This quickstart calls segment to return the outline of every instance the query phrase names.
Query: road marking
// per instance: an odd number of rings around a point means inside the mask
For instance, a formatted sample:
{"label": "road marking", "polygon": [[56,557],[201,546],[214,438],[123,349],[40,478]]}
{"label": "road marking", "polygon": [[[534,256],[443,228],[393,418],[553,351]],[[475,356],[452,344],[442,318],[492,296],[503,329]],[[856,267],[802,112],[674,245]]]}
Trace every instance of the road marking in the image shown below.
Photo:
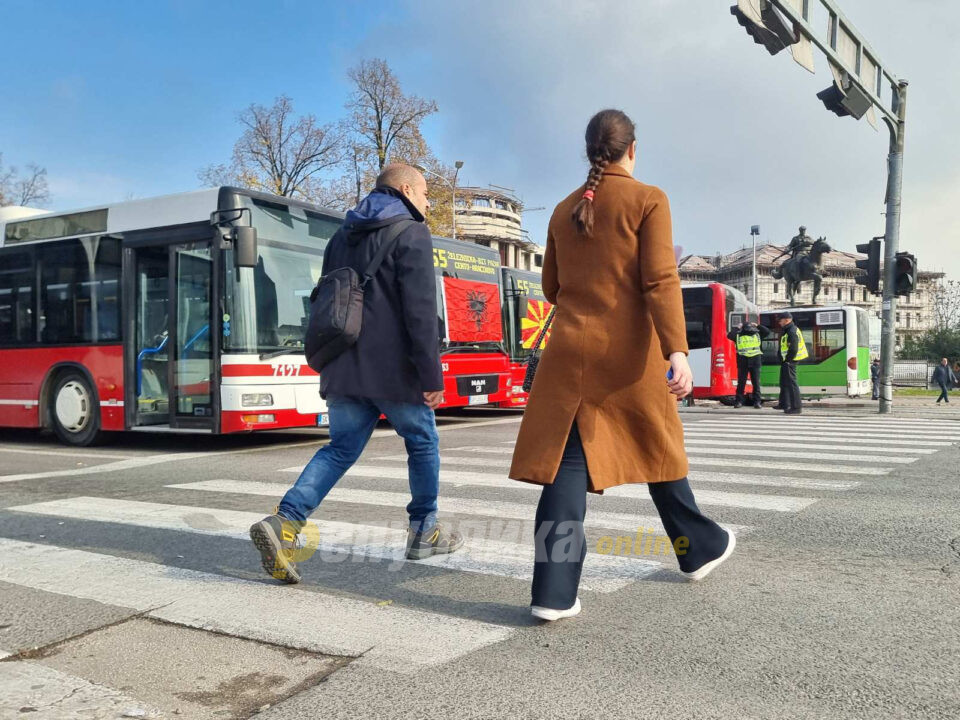
{"label": "road marking", "polygon": [[[211,535],[249,541],[248,528],[264,514],[199,507],[86,497],[79,497],[9,508],[18,512],[96,522],[112,523],[172,531]],[[454,554],[438,555],[416,563],[449,570],[507,577],[527,581],[531,579],[534,560],[533,524],[459,523],[466,540],[465,546]],[[394,570],[405,564],[406,529],[402,528],[320,520],[316,522],[318,547],[315,557],[322,561],[343,562],[350,556],[352,562],[361,562],[363,558],[392,561]],[[616,591],[661,569],[663,564],[643,557],[590,554],[584,569],[584,589],[603,593]],[[274,496],[278,485],[221,480],[166,486],[174,488]]]}
{"label": "road marking", "polygon": [[[841,462],[870,462],[900,464],[908,464],[918,461],[916,457],[865,455],[858,455],[845,453],[835,454],[818,451],[798,451],[787,449],[792,446],[788,444],[783,449],[777,448],[772,458],[765,466],[772,469],[779,466],[774,458],[811,458]],[[499,458],[467,457],[457,457],[441,453],[441,464],[465,466],[488,466],[492,468],[509,468],[510,462],[503,463]],[[741,456],[745,453],[741,446],[735,447],[689,447],[685,450],[690,459],[703,455],[728,455]],[[394,461],[407,459],[407,455],[380,456],[376,459]]]}
{"label": "road marking", "polygon": [[[940,452],[935,448],[892,448],[888,446],[859,446],[851,447],[847,445],[796,442],[791,441],[783,444],[784,448],[797,449],[818,450],[831,452],[849,450],[861,452],[879,453],[883,454],[893,452],[922,455]],[[685,446],[713,446],[728,447],[735,443],[742,453],[742,444],[744,439],[741,435],[738,439],[707,439],[696,437],[686,437]],[[882,455],[870,456],[879,461],[885,461],[889,458]],[[820,453],[816,453],[816,457],[821,457]],[[898,462],[898,460],[891,460],[891,462]],[[901,457],[895,454],[894,458]],[[779,449],[775,452],[780,453]]]}
{"label": "road marking", "polygon": [[724,473],[716,473],[697,471],[692,471],[687,475],[690,483],[709,482],[779,487],[787,487],[799,489],[846,491],[862,485],[860,481],[850,481],[824,480],[795,477],[771,477],[764,475],[759,475]]}
{"label": "road marking", "polygon": [[[801,463],[785,462],[773,456],[770,460],[759,461],[743,458],[739,459],[709,458],[690,458],[690,467],[713,466],[743,468],[757,468],[769,471],[784,471],[791,470],[805,473],[816,472],[835,474],[871,475],[876,476],[890,474],[891,468],[871,466],[856,466],[824,465],[813,463]],[[823,459],[822,456],[817,455],[817,459]]]}
{"label": "road marking", "polygon": [[180,453],[132,458],[96,466],[63,470],[0,476],[0,483],[27,480],[60,477],[74,477],[99,474],[106,472],[115,472],[139,468],[152,465],[201,457],[209,457],[219,453],[198,453]]}
{"label": "road marking", "polygon": [[685,436],[691,438],[725,438],[732,442],[742,442],[746,437],[750,440],[784,440],[791,444],[795,441],[806,441],[841,442],[847,445],[859,446],[865,444],[882,442],[884,446],[907,447],[932,447],[936,452],[938,448],[949,447],[956,444],[948,441],[902,440],[872,437],[846,436],[835,434],[814,434],[810,432],[798,433],[778,433],[774,431],[731,431],[709,428],[702,430],[697,429],[693,426],[686,426],[685,431]]}
{"label": "road marking", "polygon": [[471,619],[336,596],[262,582],[257,582],[80,550],[0,539],[0,580],[53,593],[87,599],[144,612],[147,617],[244,638],[338,656],[362,657],[356,662],[403,674],[420,673],[425,667],[445,664],[463,655],[508,638],[514,629]]}
{"label": "road marking", "polygon": [[103,453],[84,453],[68,451],[24,449],[0,447],[0,452],[33,455],[37,455],[60,456],[68,459],[77,458],[95,458],[118,459],[132,459],[137,456]]}
{"label": "road marking", "polygon": [[693,428],[715,427],[724,429],[793,431],[804,432],[818,431],[824,433],[851,434],[865,438],[886,436],[922,439],[930,437],[941,439],[960,440],[960,433],[952,432],[932,423],[927,429],[915,428],[901,428],[882,425],[873,427],[863,426],[858,423],[850,423],[840,427],[831,426],[813,421],[792,420],[788,421],[766,420],[758,419],[727,421],[713,420],[690,422],[688,427]]}
{"label": "road marking", "polygon": [[159,718],[164,715],[160,710],[115,690],[34,662],[17,661],[0,664],[0,718],[31,717],[28,713],[37,712],[36,717],[48,718],[121,717],[133,708],[143,709],[144,715],[124,715],[130,717]]}

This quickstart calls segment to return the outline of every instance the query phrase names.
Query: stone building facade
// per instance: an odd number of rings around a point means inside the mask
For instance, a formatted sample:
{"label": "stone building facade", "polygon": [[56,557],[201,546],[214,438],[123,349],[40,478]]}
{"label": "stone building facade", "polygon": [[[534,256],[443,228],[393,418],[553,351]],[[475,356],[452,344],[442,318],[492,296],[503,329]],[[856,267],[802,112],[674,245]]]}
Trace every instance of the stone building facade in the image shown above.
{"label": "stone building facade", "polygon": [[[757,245],[757,299],[752,298],[752,247],[745,247],[731,253],[709,256],[691,254],[680,259],[679,270],[683,282],[720,282],[739,289],[764,309],[788,306],[784,281],[772,278],[771,271],[787,258],[776,258],[785,248],[770,244]],[[823,305],[843,304],[860,306],[879,317],[881,310],[881,297],[870,294],[862,285],[855,284],[855,278],[864,273],[854,263],[864,255],[842,251],[834,251],[823,255],[822,272],[824,279],[818,304]],[[910,296],[897,298],[896,315],[896,347],[901,347],[906,337],[922,333],[933,326],[933,290],[943,273],[920,270],[916,290]],[[812,283],[803,283],[796,305],[810,304],[812,300]]]}
{"label": "stone building facade", "polygon": [[490,247],[499,252],[502,265],[537,272],[541,271],[543,250],[535,243],[531,241],[522,226],[523,202],[506,188],[486,187],[456,187],[456,209],[457,239]]}

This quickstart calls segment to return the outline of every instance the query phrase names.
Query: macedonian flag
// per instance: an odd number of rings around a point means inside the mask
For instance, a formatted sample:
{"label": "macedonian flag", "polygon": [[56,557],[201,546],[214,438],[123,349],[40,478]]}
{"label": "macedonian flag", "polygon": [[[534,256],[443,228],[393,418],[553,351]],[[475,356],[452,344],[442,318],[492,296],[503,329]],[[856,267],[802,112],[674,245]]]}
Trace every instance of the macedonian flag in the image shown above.
{"label": "macedonian flag", "polygon": [[[521,333],[522,347],[531,350],[544,327],[549,316],[552,306],[549,302],[537,300],[528,300],[526,317],[521,318]],[[551,332],[548,330],[541,345],[541,349],[545,347]]]}

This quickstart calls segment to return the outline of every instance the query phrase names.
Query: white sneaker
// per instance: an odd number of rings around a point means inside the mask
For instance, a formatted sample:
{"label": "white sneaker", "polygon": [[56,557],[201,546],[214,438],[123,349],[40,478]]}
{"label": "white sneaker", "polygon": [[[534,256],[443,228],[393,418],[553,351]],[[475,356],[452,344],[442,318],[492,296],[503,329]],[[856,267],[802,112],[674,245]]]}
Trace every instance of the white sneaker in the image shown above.
{"label": "white sneaker", "polygon": [[731,556],[735,548],[736,542],[735,535],[728,529],[724,528],[729,537],[728,546],[722,555],[714,560],[706,563],[695,571],[689,572],[680,571],[689,581],[699,581],[703,579]]}
{"label": "white sneaker", "polygon": [[581,604],[578,596],[573,606],[567,609],[563,610],[552,609],[539,606],[531,606],[531,614],[536,618],[547,621],[552,621],[577,616],[581,611]]}

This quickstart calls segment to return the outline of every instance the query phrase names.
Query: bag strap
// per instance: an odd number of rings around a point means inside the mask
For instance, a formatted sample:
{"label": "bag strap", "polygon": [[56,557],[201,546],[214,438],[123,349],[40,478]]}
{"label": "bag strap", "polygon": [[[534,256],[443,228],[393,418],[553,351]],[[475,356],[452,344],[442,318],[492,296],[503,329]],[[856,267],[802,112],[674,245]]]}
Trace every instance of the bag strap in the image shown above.
{"label": "bag strap", "polygon": [[372,259],[365,269],[363,273],[361,284],[363,289],[376,273],[402,232],[412,223],[416,222],[412,219],[403,219],[390,225],[386,231],[385,236],[381,245]]}
{"label": "bag strap", "polygon": [[534,353],[539,351],[543,340],[551,325],[556,311],[556,304],[551,309],[545,324],[536,340],[532,349]]}

